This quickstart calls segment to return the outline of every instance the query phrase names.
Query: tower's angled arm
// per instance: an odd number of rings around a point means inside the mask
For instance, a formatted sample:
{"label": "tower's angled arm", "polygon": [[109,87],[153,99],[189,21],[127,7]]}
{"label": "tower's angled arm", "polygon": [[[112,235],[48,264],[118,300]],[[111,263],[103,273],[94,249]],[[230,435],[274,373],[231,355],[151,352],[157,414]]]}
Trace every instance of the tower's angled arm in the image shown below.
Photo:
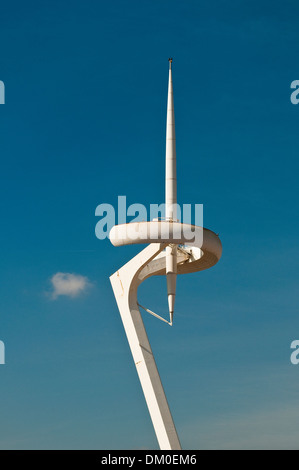
{"label": "tower's angled arm", "polygon": [[180,450],[181,447],[165,394],[150,345],[139,309],[137,302],[137,289],[140,282],[138,276],[143,268],[161,252],[167,244],[152,243],[110,277],[110,279],[130,347],[144,394],[149,411],[161,450]]}

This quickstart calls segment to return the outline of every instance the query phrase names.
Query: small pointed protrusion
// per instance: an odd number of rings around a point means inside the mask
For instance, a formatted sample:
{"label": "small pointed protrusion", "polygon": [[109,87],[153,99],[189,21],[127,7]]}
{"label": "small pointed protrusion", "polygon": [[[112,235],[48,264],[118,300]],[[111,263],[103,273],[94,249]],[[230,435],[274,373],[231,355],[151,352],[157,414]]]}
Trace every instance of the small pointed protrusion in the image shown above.
{"label": "small pointed protrusion", "polygon": [[174,305],[175,299],[175,295],[171,294],[169,294],[168,297],[169,314],[170,318],[170,324],[172,327],[173,321]]}
{"label": "small pointed protrusion", "polygon": [[[168,300],[168,304],[170,319],[171,324],[172,324],[173,318],[176,290],[176,276],[177,278],[176,271],[176,266],[172,271],[168,271],[166,276],[167,280],[167,288]],[[175,260],[176,262],[176,258],[175,256]]]}
{"label": "small pointed protrusion", "polygon": [[169,325],[172,326],[173,324],[173,312],[170,312],[170,320]]}

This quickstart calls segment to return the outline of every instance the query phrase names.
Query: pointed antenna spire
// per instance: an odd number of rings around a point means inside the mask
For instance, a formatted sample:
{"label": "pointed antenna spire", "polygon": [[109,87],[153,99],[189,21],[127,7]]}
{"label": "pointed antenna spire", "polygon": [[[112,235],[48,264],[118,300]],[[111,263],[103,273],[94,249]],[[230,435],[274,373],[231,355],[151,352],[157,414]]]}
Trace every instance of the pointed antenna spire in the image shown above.
{"label": "pointed antenna spire", "polygon": [[[166,140],[166,169],[165,192],[165,216],[168,221],[177,221],[177,210],[176,206],[177,202],[177,188],[176,165],[176,146],[175,129],[174,106],[173,94],[172,71],[172,58],[169,58],[169,79],[168,90],[167,113]],[[177,250],[176,246],[168,246],[166,249],[166,267],[167,289],[170,319],[170,323],[172,326],[176,288],[177,264]]]}
{"label": "pointed antenna spire", "polygon": [[173,59],[169,57],[169,79],[168,90],[167,113],[166,140],[166,177],[165,200],[166,205],[165,214],[167,220],[176,220],[177,188],[176,165],[176,144],[175,129],[174,106],[173,93],[172,70],[172,63]]}

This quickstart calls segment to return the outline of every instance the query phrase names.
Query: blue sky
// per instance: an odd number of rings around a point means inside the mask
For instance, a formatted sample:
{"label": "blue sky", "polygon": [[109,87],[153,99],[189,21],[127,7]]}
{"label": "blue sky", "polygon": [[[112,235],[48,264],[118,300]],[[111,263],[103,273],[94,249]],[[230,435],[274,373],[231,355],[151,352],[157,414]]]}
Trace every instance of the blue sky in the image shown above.
{"label": "blue sky", "polygon": [[[114,248],[108,240],[100,241],[95,237],[95,208],[102,203],[116,204],[118,195],[126,195],[128,203],[164,203],[164,167],[168,56],[174,56],[173,70],[177,147],[178,203],[204,203],[204,225],[220,234],[224,254],[217,266],[206,272],[179,277],[174,327],[170,328],[144,313],[144,320],[183,448],[192,449],[299,448],[298,368],[290,362],[290,343],[299,337],[298,298],[298,139],[299,107],[290,104],[290,83],[298,78],[299,37],[298,24],[299,4],[295,1],[156,1],[75,1],[70,5],[69,1],[11,2],[0,7],[1,78],[6,86],[6,104],[0,107],[0,191],[1,195],[0,338],[6,345],[6,364],[0,367],[0,449],[154,449],[158,447],[108,278],[141,247]],[[157,312],[167,311],[166,280],[150,278],[140,289],[140,302]],[[82,276],[81,295],[54,295],[51,280],[59,272]]]}

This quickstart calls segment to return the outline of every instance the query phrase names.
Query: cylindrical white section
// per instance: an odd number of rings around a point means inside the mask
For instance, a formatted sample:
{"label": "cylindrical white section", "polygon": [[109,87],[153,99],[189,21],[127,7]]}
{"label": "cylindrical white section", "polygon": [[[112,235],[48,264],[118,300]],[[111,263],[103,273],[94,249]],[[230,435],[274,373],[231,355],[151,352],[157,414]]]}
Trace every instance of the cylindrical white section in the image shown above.
{"label": "cylindrical white section", "polygon": [[177,250],[176,246],[166,246],[166,270],[167,288],[168,300],[169,310],[170,314],[173,314],[174,310],[175,297],[176,291],[176,287],[177,265]]}
{"label": "cylindrical white section", "polygon": [[166,220],[176,220],[177,218],[176,208],[177,200],[177,187],[176,164],[176,149],[175,126],[174,110],[173,91],[172,74],[171,63],[170,61],[168,90],[167,113],[166,138],[166,165],[165,188],[165,205],[166,203],[165,212]]}

